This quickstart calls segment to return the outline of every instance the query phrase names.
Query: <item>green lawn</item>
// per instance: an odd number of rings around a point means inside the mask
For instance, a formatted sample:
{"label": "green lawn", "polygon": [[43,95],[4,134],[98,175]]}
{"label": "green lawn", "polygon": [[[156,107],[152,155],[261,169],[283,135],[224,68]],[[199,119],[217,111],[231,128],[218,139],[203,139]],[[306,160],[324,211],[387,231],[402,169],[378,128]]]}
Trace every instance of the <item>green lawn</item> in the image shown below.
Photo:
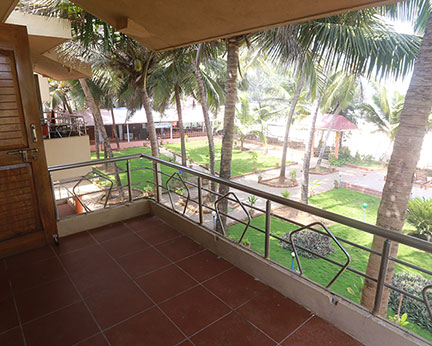
{"label": "green lawn", "polygon": [[[147,169],[144,169],[131,172],[132,184],[137,183],[139,184],[132,186],[135,188],[141,189],[143,190],[147,188],[153,188],[153,184],[144,181],[153,181],[153,171]],[[127,150],[120,152],[115,152],[114,155],[116,157],[139,154],[143,153],[151,156],[151,149],[146,147],[136,147],[134,148],[128,148]],[[153,166],[151,161],[144,159],[142,161],[139,159],[134,159],[130,161],[131,170],[138,169],[145,167],[152,168]],[[117,166],[121,169],[122,173],[120,175],[122,185],[127,185],[126,161],[120,161],[122,162],[117,162]],[[163,173],[171,174],[177,171],[167,166],[160,166]],[[168,177],[162,174],[162,180],[164,186]],[[93,151],[92,156],[91,155],[92,160],[96,160],[96,155]],[[161,155],[161,159],[169,160],[169,158],[165,156]],[[109,177],[114,179],[114,175],[110,174]],[[103,151],[101,154],[101,158],[103,158]]]}
{"label": "green lawn", "polygon": [[[268,156],[258,152],[257,161],[255,164],[253,161],[253,156],[252,151],[241,151],[235,148],[234,147],[232,161],[232,176],[236,176],[252,172],[255,167],[259,170],[275,167],[277,163],[280,163],[280,158],[272,156]],[[190,157],[192,161],[205,165],[208,161],[208,145],[206,141],[200,141],[196,142],[187,142],[186,147],[187,153]],[[216,169],[220,168],[221,145],[221,141],[217,140],[216,139],[215,144]],[[180,154],[180,143],[168,144],[169,149]],[[291,163],[289,160],[287,163]]]}
{"label": "green lawn", "polygon": [[[375,222],[380,199],[353,191],[345,189],[335,189],[309,199],[311,204],[327,210],[349,216],[353,218],[363,220],[362,203],[368,203],[366,221],[370,223]],[[328,284],[333,276],[338,272],[340,268],[321,259],[314,259],[300,258],[305,276],[324,286]],[[333,234],[369,248],[372,242],[372,236],[364,232],[334,223],[329,228]],[[401,245],[398,254],[398,258],[425,268],[432,268],[432,255]],[[353,287],[355,283],[359,285],[362,281],[361,277],[351,272],[346,271],[332,286],[332,290],[358,303],[359,297],[348,294],[347,287]],[[289,250],[282,249],[278,240],[272,239],[270,245],[270,259],[287,267],[291,268],[292,258]],[[365,272],[367,266],[368,256],[367,252],[346,244],[342,244],[352,257],[350,267],[360,271]],[[264,254],[264,234],[250,228],[245,237],[250,241],[252,249],[260,254]],[[271,233],[281,237],[288,232],[294,230],[297,226],[273,217],[271,223]],[[229,237],[238,240],[245,227],[240,224],[229,227]],[[432,334],[412,324],[407,328],[432,341]],[[252,219],[252,225],[264,230],[265,224],[265,215]],[[339,250],[327,257],[342,263],[346,260],[342,252]],[[407,267],[396,264],[395,272],[407,271],[421,274]],[[333,248],[338,249],[337,245],[333,243]]]}

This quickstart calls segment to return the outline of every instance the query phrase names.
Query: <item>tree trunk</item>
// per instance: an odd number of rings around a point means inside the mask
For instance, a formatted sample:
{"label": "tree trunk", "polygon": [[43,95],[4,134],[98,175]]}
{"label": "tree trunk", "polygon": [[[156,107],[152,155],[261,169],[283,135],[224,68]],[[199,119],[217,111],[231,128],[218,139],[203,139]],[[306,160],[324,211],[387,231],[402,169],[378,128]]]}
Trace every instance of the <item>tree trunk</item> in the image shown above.
{"label": "tree trunk", "polygon": [[305,152],[303,163],[303,182],[301,188],[301,202],[307,204],[308,204],[309,190],[309,173],[311,157],[311,153],[313,150],[312,146],[313,144],[313,138],[315,130],[316,123],[317,117],[319,112],[320,98],[318,97],[312,118],[311,124],[310,125],[309,136]]}
{"label": "tree trunk", "polygon": [[[102,138],[104,142],[105,154],[110,158],[114,157],[107,134],[106,130],[104,126],[103,121],[100,110],[89,88],[87,81],[84,78],[79,80],[85,96],[87,104],[89,107],[93,115],[95,124],[98,128],[101,134]],[[121,181],[116,164],[114,162],[113,166],[117,186],[121,189]]]}
{"label": "tree trunk", "polygon": [[97,159],[100,159],[100,147],[99,134],[99,130],[96,121],[94,121],[94,127],[95,145],[96,155]]}
{"label": "tree trunk", "polygon": [[159,150],[157,136],[153,117],[152,110],[150,104],[150,100],[146,89],[143,86],[142,90],[142,94],[143,104],[145,110],[147,121],[147,126],[149,133],[150,143],[152,154],[152,156],[157,157],[159,157]]}
{"label": "tree trunk", "polygon": [[325,151],[329,137],[329,136],[331,132],[335,121],[341,110],[340,104],[335,111],[330,122],[329,127],[326,132],[319,155],[316,167],[320,167],[322,162],[323,157],[325,153]]}
{"label": "tree trunk", "polygon": [[116,125],[114,113],[113,108],[111,108],[111,113],[113,125],[113,130],[117,146],[118,149],[120,149],[120,144],[118,135]]}
{"label": "tree trunk", "polygon": [[[429,17],[425,34],[414,67],[413,75],[407,92],[403,109],[400,116],[400,124],[395,137],[394,148],[390,159],[382,197],[378,211],[377,225],[396,231],[401,233],[404,223],[409,199],[413,184],[413,180],[419,158],[428,120],[432,107],[432,78],[429,77],[432,70],[432,18]],[[373,308],[375,295],[376,283],[366,279],[362,294],[361,304],[369,309]],[[374,277],[378,276],[380,264],[380,256],[370,254],[366,273]],[[385,288],[379,309],[379,315],[386,316],[388,303],[389,289]],[[372,249],[382,251],[384,239],[374,235]],[[385,282],[390,283],[394,272],[394,262],[390,260]],[[391,248],[391,256],[397,257],[398,244],[394,244]]]}
{"label": "tree trunk", "polygon": [[290,128],[298,101],[302,90],[305,78],[304,79],[304,74],[301,74],[297,83],[296,91],[291,104],[286,124],[284,139],[282,154],[281,166],[279,180],[280,184],[284,182],[286,177],[286,168],[287,152],[289,141],[289,136]]}
{"label": "tree trunk", "polygon": [[[197,82],[203,115],[205,124],[208,141],[209,151],[209,169],[211,175],[215,175],[215,148],[214,141],[213,132],[208,111],[207,95],[205,87],[199,67],[202,51],[204,47],[204,44],[200,44],[197,54],[197,58],[193,63],[194,74]],[[211,190],[216,192],[216,185],[212,180],[211,185]],[[210,199],[214,200],[214,195],[210,193]]]}
{"label": "tree trunk", "polygon": [[[234,133],[235,109],[237,98],[237,72],[239,61],[239,52],[240,38],[238,37],[228,39],[227,46],[227,73],[225,95],[225,107],[223,131],[222,145],[221,154],[220,173],[221,178],[229,180],[231,176],[231,168]],[[220,211],[226,214],[228,210],[228,202],[225,198],[220,204]],[[229,191],[229,187],[222,184],[219,187],[219,193],[223,195],[227,194]],[[221,225],[218,224],[217,231],[222,232]],[[226,217],[222,217],[223,224],[226,225]]]}
{"label": "tree trunk", "polygon": [[[142,94],[143,104],[146,114],[147,122],[147,126],[149,133],[150,142],[152,154],[153,157],[159,157],[159,149],[156,131],[149,97],[147,91],[145,87],[142,87]],[[154,172],[155,178],[159,183],[159,185],[162,185],[162,178],[160,164],[156,164],[156,172]],[[154,186],[154,195],[157,196],[157,195],[162,196],[162,190],[161,186]]]}
{"label": "tree trunk", "polygon": [[183,125],[182,110],[180,96],[180,89],[178,83],[176,83],[174,87],[175,96],[177,112],[178,116],[178,124],[180,133],[181,151],[181,157],[182,165],[186,167],[187,165],[186,157],[186,153],[185,134]]}

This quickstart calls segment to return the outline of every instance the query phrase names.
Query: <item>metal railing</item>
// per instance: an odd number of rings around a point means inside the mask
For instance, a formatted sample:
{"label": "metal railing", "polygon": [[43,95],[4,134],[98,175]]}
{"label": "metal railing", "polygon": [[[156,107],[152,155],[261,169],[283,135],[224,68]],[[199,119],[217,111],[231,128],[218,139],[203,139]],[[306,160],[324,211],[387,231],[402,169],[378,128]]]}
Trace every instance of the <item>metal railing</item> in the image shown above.
{"label": "metal railing", "polygon": [[[424,303],[432,320],[432,312],[426,291],[432,290],[432,286],[426,286],[422,293],[422,297],[412,294],[385,281],[388,266],[390,262],[410,268],[432,277],[432,271],[400,259],[390,256],[390,251],[392,242],[403,244],[417,250],[432,253],[432,243],[387,229],[289,199],[233,181],[226,180],[216,176],[144,154],[139,154],[106,159],[90,161],[49,167],[49,172],[113,163],[126,162],[125,169],[120,174],[124,177],[125,184],[117,188],[124,188],[128,190],[130,196],[124,202],[133,202],[132,190],[133,186],[149,186],[154,188],[154,194],[143,198],[150,198],[189,218],[193,221],[211,230],[216,231],[212,225],[215,217],[221,222],[221,215],[237,223],[246,226],[238,240],[239,244],[250,230],[262,233],[264,237],[263,257],[268,260],[272,260],[270,243],[272,239],[289,244],[293,248],[298,267],[298,271],[285,266],[288,270],[292,270],[299,275],[303,275],[303,271],[298,253],[297,248],[340,268],[335,277],[325,287],[329,287],[346,271],[359,276],[363,279],[368,279],[376,283],[375,305],[371,312],[377,314],[385,286],[412,299]],[[384,242],[382,251],[378,251],[332,234],[327,226],[322,222],[316,222],[306,225],[273,212],[271,207],[274,203],[295,209],[323,219],[383,238]],[[341,263],[334,259],[322,255],[309,248],[296,244],[293,235],[307,229],[316,232],[331,239],[341,250],[347,258],[346,263]],[[350,246],[365,252],[369,255],[381,256],[379,273],[376,278],[351,266],[349,251],[345,250],[344,245]],[[271,232],[271,219],[279,219],[297,227],[292,231],[288,240]],[[246,214],[244,218],[239,218],[219,210],[218,204],[223,198],[233,203],[237,203]],[[241,201],[237,196],[241,193],[251,194],[265,201],[265,209]],[[231,189],[229,194],[223,195],[204,187],[203,180],[210,181],[227,186]],[[251,222],[251,218],[246,208],[262,213],[265,217],[265,226],[261,228]],[[137,171],[151,171],[151,178],[136,182],[132,182],[132,173]],[[177,210],[173,199],[176,195],[185,201],[181,209]],[[203,192],[213,196],[214,204],[210,205],[204,201]],[[130,163],[135,160],[140,160],[142,166],[132,170]],[[175,181],[184,187],[183,191],[187,192],[186,196],[181,190],[170,187]],[[196,205],[197,209],[187,215],[188,203]],[[205,210],[215,212],[205,219]],[[195,198],[191,197],[193,188],[197,191]],[[143,160],[151,164],[143,166]],[[104,173],[109,177],[116,173]],[[185,174],[190,179],[185,179]]]}

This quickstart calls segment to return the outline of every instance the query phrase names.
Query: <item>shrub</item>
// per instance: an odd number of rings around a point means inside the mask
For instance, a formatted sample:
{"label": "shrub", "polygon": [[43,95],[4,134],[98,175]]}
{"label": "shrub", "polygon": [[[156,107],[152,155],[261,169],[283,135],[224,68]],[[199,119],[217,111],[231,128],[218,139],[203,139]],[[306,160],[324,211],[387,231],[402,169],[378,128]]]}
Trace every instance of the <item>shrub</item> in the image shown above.
{"label": "shrub", "polygon": [[[427,330],[432,332],[432,321],[424,303],[415,300],[406,296],[402,295],[402,301],[400,311],[401,316],[406,313],[410,321]],[[419,275],[408,273],[398,273],[394,275],[392,284],[396,287],[421,298],[422,298],[422,291],[424,287],[432,283],[432,281],[426,279]],[[401,297],[400,293],[394,290],[390,290],[389,305],[396,314],[397,314]],[[432,293],[427,294],[429,301],[432,301]]]}
{"label": "shrub", "polygon": [[283,197],[288,199],[290,195],[290,192],[286,189],[282,192],[281,193],[281,194]]}
{"label": "shrub", "polygon": [[[335,251],[331,243],[331,239],[326,236],[316,232],[308,230],[303,230],[293,235],[293,242],[295,243],[297,251],[299,255],[306,258],[312,259],[319,258],[316,256],[306,251],[299,249],[298,246],[300,246],[304,248],[314,252],[322,256],[326,256],[330,254],[335,252]],[[293,251],[291,244],[281,241],[281,247],[290,251]],[[289,241],[289,232],[282,237],[282,239]]]}
{"label": "shrub", "polygon": [[415,233],[421,236],[427,240],[427,241],[431,241],[432,233],[432,199],[420,198],[413,198],[409,201],[406,218],[407,222],[414,226],[416,229]]}
{"label": "shrub", "polygon": [[296,181],[296,176],[297,172],[296,169],[294,169],[289,173],[291,181],[294,182]]}

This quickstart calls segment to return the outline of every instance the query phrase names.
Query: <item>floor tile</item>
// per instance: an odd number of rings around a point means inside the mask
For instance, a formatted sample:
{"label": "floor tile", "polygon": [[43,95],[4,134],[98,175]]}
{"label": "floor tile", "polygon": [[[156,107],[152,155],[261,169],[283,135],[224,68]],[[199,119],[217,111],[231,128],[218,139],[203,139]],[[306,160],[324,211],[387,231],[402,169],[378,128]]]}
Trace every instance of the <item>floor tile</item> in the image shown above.
{"label": "floor tile", "polygon": [[162,224],[156,224],[149,227],[145,227],[141,229],[136,231],[139,236],[152,245],[156,245],[182,236],[181,234],[169,226],[161,223]]}
{"label": "floor tile", "polygon": [[15,294],[16,301],[21,320],[23,323],[46,314],[62,308],[73,303],[77,302],[81,299],[70,281],[67,277],[65,277],[58,280],[52,281],[46,284],[40,285],[32,289],[21,291]]}
{"label": "floor tile", "polygon": [[161,304],[160,306],[175,323],[189,336],[210,324],[229,312],[231,312],[229,308],[214,296],[202,287],[198,286]]}
{"label": "floor tile", "polygon": [[175,345],[184,339],[184,337],[181,333],[169,320],[166,316],[165,316],[155,307],[136,316],[124,322],[105,332],[112,346],[135,346],[140,345],[163,346],[168,346]]}
{"label": "floor tile", "polygon": [[81,271],[85,268],[94,267],[104,267],[116,264],[112,259],[102,247],[98,245],[94,245],[76,251],[71,253],[64,254],[59,256],[60,260],[66,269],[70,273],[75,273]]}
{"label": "floor tile", "polygon": [[85,301],[103,330],[127,318],[152,306],[153,304],[137,286],[131,281],[116,286],[99,294],[93,295]]}
{"label": "floor tile", "polygon": [[129,235],[132,234],[131,230],[122,222],[118,222],[120,223],[117,223],[106,225],[90,231],[88,232],[99,242],[103,242],[111,239],[120,237],[125,235]]}
{"label": "floor tile", "polygon": [[9,278],[5,275],[0,275],[0,301],[2,301],[8,299],[12,297],[11,293],[11,289],[9,281]]}
{"label": "floor tile", "polygon": [[209,251],[207,250],[197,254],[180,261],[177,264],[183,269],[191,275],[197,280],[201,282],[210,278],[232,267],[232,265],[228,262],[223,259],[218,257]]}
{"label": "floor tile", "polygon": [[222,345],[227,346],[247,346],[252,345],[267,346],[276,345],[276,343],[269,338],[234,311],[227,316],[208,327],[196,335],[191,337],[192,342],[196,345],[214,346],[218,346]]}
{"label": "floor tile", "polygon": [[221,274],[214,278],[204,283],[205,286],[224,301],[231,307],[236,308],[245,303],[268,288],[262,283],[246,273],[234,267],[226,272]]}
{"label": "floor tile", "polygon": [[286,337],[310,317],[311,313],[299,305],[275,291],[271,289],[268,289],[262,293],[240,308],[239,307],[238,312],[271,337],[278,342],[282,341]]}
{"label": "floor tile", "polygon": [[66,274],[57,258],[54,257],[49,259],[32,263],[29,263],[10,273],[9,274],[13,289],[16,292],[22,290],[29,289],[35,286],[64,277]]}
{"label": "floor tile", "polygon": [[109,346],[103,335],[99,334],[97,335],[77,344],[76,346]]}
{"label": "floor tile", "polygon": [[197,282],[192,279],[175,265],[170,265],[142,277],[136,280],[137,282],[153,300],[158,303],[176,295],[193,286],[197,285]]}
{"label": "floor tile", "polygon": [[14,303],[12,298],[8,299],[0,302],[0,333],[12,328],[18,325],[18,320]]}
{"label": "floor tile", "polygon": [[311,345],[330,346],[361,346],[362,344],[333,326],[316,316],[314,317],[281,344],[285,346],[291,345],[296,346],[307,346]]}
{"label": "floor tile", "polygon": [[126,274],[115,264],[97,267],[88,267],[78,272],[71,274],[72,279],[80,293],[85,298],[97,294],[123,283],[131,281]]}
{"label": "floor tile", "polygon": [[128,274],[135,278],[143,275],[160,268],[171,263],[168,259],[163,256],[154,249],[152,248],[147,248],[145,249],[122,257],[118,259],[118,261]]}
{"label": "floor tile", "polygon": [[46,246],[39,248],[24,252],[24,253],[10,257],[6,259],[7,267],[8,271],[11,272],[17,270],[24,265],[55,257],[55,253],[50,246]]}
{"label": "floor tile", "polygon": [[81,232],[79,233],[60,238],[60,245],[52,248],[59,254],[62,254],[75,251],[89,246],[96,245],[95,241],[88,232]]}
{"label": "floor tile", "polygon": [[101,246],[105,248],[114,258],[117,258],[139,250],[145,249],[145,248],[149,247],[148,243],[143,240],[136,235],[132,233],[132,234],[112,239],[101,243]]}
{"label": "floor tile", "polygon": [[28,346],[69,346],[74,344],[97,333],[98,329],[95,323],[91,317],[88,311],[82,303],[78,303],[24,325],[24,332]]}
{"label": "floor tile", "polygon": [[19,327],[15,327],[17,328],[12,329],[5,333],[1,334],[0,335],[0,345],[5,346],[24,346],[24,342],[23,340],[22,333]]}
{"label": "floor tile", "polygon": [[183,236],[184,237],[177,238],[163,243],[157,246],[158,249],[173,261],[177,261],[188,256],[192,255],[197,252],[203,250],[201,246],[188,238]]}

